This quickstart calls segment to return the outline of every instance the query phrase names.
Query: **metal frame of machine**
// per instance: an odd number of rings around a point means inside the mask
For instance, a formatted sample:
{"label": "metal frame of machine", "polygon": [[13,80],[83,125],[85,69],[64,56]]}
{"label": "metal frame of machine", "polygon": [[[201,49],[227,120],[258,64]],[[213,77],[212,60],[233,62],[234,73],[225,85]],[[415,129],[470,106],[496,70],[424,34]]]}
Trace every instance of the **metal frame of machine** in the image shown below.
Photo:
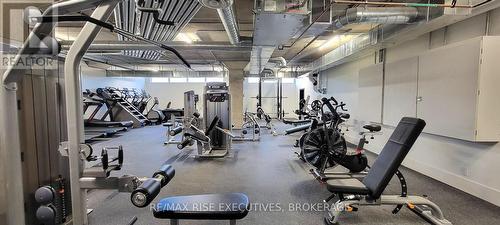
{"label": "metal frame of machine", "polygon": [[[56,25],[55,22],[74,21],[87,21],[67,53],[64,63],[67,123],[68,142],[61,143],[60,152],[69,158],[69,177],[71,189],[72,223],[76,225],[88,224],[86,204],[86,193],[88,189],[116,189],[120,191],[132,192],[131,199],[134,205],[142,207],[150,203],[159,192],[158,188],[165,186],[168,182],[170,166],[163,166],[152,178],[140,179],[135,176],[109,177],[109,172],[121,168],[121,165],[114,165],[99,172],[89,174],[88,170],[84,170],[84,163],[88,155],[88,146],[83,144],[84,140],[83,109],[82,105],[79,66],[85,53],[101,29],[103,27],[124,35],[132,35],[103,21],[107,20],[117,5],[122,0],[71,0],[53,4],[45,11],[16,56],[12,65],[4,73],[2,79],[2,88],[0,88],[0,102],[4,105],[17,105],[17,85],[22,79],[26,70],[17,66],[21,58],[38,54],[44,57],[52,57],[58,54],[60,49],[55,40],[49,35]],[[9,204],[7,211],[7,224],[25,224],[23,188],[19,126],[18,107],[2,107],[0,112],[2,127],[8,127],[11,132],[2,132],[0,141],[11,149],[7,153],[6,178],[9,185],[7,200]],[[141,37],[134,37],[139,40],[154,44],[164,49],[178,54],[174,49]],[[69,14],[95,8],[91,16],[65,16]],[[155,186],[155,193],[149,193],[150,190],[143,185]],[[178,55],[182,61],[189,65],[182,57]]]}

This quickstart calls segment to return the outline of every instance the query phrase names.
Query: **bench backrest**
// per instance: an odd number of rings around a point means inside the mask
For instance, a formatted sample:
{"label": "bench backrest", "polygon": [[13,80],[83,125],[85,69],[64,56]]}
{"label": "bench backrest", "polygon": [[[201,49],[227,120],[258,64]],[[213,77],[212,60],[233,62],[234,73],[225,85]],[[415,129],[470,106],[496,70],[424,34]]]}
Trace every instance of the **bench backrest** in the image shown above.
{"label": "bench backrest", "polygon": [[404,117],[400,121],[386,144],[370,169],[366,177],[362,181],[369,190],[370,192],[370,196],[375,199],[380,197],[393,176],[396,172],[411,148],[422,131],[426,124],[424,120],[416,118]]}

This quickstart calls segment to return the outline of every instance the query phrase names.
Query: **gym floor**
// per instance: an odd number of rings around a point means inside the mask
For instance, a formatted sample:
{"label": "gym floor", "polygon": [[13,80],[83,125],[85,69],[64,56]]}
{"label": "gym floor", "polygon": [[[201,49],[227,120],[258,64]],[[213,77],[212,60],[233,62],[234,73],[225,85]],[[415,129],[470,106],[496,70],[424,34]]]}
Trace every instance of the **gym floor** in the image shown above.
{"label": "gym floor", "polygon": [[[305,211],[289,210],[289,205],[319,203],[330,195],[325,186],[314,180],[308,172],[308,166],[296,157],[292,146],[297,136],[272,136],[266,131],[261,137],[261,142],[233,142],[233,148],[230,156],[222,159],[208,159],[202,160],[194,158],[196,149],[179,151],[175,145],[164,146],[165,128],[160,125],[131,130],[116,138],[95,144],[95,149],[107,146],[123,145],[125,152],[125,161],[122,170],[115,172],[111,176],[119,176],[123,174],[131,174],[139,176],[150,176],[162,164],[166,162],[172,165],[176,170],[176,176],[159,195],[155,202],[166,196],[212,193],[242,192],[247,194],[253,204],[258,203],[263,207],[250,212],[247,217],[237,223],[239,224],[265,224],[316,225],[323,224],[324,211]],[[500,208],[468,194],[406,168],[401,168],[409,187],[409,194],[426,195],[441,207],[447,219],[455,225],[500,224]],[[94,209],[89,218],[91,224],[108,225],[128,224],[133,216],[138,216],[137,225],[167,224],[170,222],[154,218],[149,208],[136,208],[130,202],[130,195],[126,193],[119,193],[108,191],[94,191],[88,195],[89,207]],[[396,215],[391,214],[393,207],[389,206],[361,207],[359,211],[344,214],[341,219],[341,224],[428,224],[405,207]],[[227,224],[221,221],[181,221],[181,224]],[[399,190],[398,182],[394,179],[385,194],[397,194]],[[269,211],[265,209],[267,203],[279,206],[280,210]],[[277,124],[277,130],[283,130],[288,126]],[[375,155],[369,154],[369,158],[372,163]]]}

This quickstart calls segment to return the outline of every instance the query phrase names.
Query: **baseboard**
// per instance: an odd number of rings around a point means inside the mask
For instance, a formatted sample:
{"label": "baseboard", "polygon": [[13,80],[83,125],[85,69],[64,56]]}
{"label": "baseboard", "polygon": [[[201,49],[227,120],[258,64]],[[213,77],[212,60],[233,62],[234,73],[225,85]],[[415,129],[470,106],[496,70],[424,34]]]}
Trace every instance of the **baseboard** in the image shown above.
{"label": "baseboard", "polygon": [[470,194],[500,207],[500,190],[495,189],[462,176],[457,175],[436,167],[414,160],[410,158],[406,158],[404,162],[403,161],[403,166],[409,168],[434,179]]}

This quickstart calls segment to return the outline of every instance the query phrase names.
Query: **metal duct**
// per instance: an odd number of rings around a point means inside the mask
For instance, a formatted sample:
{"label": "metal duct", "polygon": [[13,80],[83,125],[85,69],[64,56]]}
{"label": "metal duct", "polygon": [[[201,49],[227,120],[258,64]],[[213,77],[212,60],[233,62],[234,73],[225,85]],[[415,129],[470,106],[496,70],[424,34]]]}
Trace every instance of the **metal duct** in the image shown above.
{"label": "metal duct", "polygon": [[359,7],[355,8],[350,8],[346,10],[346,14],[338,18],[334,23],[334,28],[339,29],[345,26],[350,24],[365,23],[388,24],[404,24],[411,23],[417,20],[419,14],[417,8],[413,7]]}
{"label": "metal duct", "polygon": [[229,40],[231,44],[236,45],[240,43],[239,29],[234,10],[233,5],[233,0],[198,0],[202,5],[212,9],[216,9],[219,16],[228,35]]}
{"label": "metal duct", "polygon": [[[178,50],[201,50],[224,51],[252,51],[252,46],[248,45],[240,45],[236,46],[229,43],[213,42],[199,42],[192,44],[188,44],[184,42],[170,41],[161,43],[175,48]],[[102,42],[95,42],[90,45],[88,52],[120,51],[121,50],[156,50],[159,48],[155,45],[134,41],[106,41]],[[62,49],[68,49],[72,45],[73,41],[61,41]]]}
{"label": "metal duct", "polygon": [[[185,27],[198,11],[201,7],[197,0],[174,0],[168,1],[146,0],[145,1],[144,7],[161,9],[162,13],[158,16],[160,20],[166,20],[175,22],[175,25],[166,25],[157,23],[154,19],[152,13],[137,12],[135,0],[126,0],[119,3],[114,12],[116,24],[117,27],[155,41],[170,41]],[[124,55],[152,60],[157,60],[162,56],[158,51],[144,50],[123,50]],[[119,41],[126,41],[127,39],[120,35],[119,36]]]}
{"label": "metal duct", "polygon": [[279,64],[280,67],[286,67],[287,65],[286,59],[283,57],[277,57],[273,58],[270,58],[268,62],[275,63]]}
{"label": "metal duct", "polygon": [[[264,77],[275,77],[275,74],[273,70],[271,69],[266,68],[262,70],[261,74],[265,76]],[[269,73],[269,76],[268,75]]]}

